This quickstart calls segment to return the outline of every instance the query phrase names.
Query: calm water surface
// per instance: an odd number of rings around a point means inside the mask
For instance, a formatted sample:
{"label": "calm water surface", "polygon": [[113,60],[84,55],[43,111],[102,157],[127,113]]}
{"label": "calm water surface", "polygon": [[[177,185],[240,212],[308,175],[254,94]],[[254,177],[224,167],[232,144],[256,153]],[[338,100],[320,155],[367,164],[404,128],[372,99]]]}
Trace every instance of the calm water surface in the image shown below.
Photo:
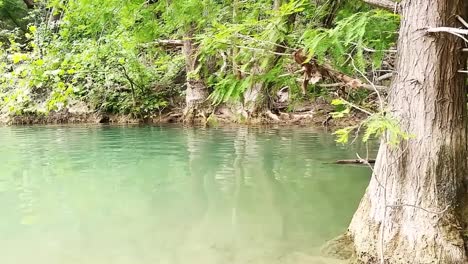
{"label": "calm water surface", "polygon": [[354,158],[360,146],[344,147],[336,144],[332,135],[305,128],[223,128],[213,129],[169,127],[4,127],[0,128],[0,264],[166,264],[297,263],[291,256],[316,254],[321,244],[345,231],[368,182],[370,173],[365,167],[326,164],[337,159]]}

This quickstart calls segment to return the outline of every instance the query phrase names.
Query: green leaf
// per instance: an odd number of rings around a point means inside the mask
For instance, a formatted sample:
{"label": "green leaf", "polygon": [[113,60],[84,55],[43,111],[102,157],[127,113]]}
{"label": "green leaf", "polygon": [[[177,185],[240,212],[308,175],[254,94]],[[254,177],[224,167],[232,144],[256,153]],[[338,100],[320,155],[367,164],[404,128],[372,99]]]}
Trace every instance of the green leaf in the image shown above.
{"label": "green leaf", "polygon": [[343,99],[339,98],[341,99],[333,99],[331,103],[331,104],[336,106],[341,105],[345,105],[346,103]]}
{"label": "green leaf", "polygon": [[11,58],[12,58],[13,63],[16,64],[27,59],[28,59],[28,55],[23,53],[14,53]]}
{"label": "green leaf", "polygon": [[352,131],[357,127],[353,126],[351,127],[347,127],[340,129],[339,129],[333,133],[333,134],[337,136],[337,138],[335,141],[338,143],[344,144],[348,143],[349,139],[349,136]]}

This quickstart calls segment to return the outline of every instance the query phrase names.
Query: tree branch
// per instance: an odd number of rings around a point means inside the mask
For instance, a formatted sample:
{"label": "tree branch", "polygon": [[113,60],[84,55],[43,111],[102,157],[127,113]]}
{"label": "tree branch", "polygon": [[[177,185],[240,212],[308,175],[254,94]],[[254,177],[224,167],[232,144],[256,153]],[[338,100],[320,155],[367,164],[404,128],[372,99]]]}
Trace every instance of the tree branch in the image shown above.
{"label": "tree branch", "polygon": [[179,47],[183,46],[183,40],[159,40],[155,41],[156,44],[164,46],[168,46]]}
{"label": "tree branch", "polygon": [[347,160],[339,160],[335,161],[335,164],[362,164],[367,165],[367,163],[374,164],[376,160],[374,159],[369,159],[365,160],[361,159],[349,159]]}
{"label": "tree branch", "polygon": [[429,28],[427,31],[431,33],[442,32],[450,33],[454,33],[464,35],[468,35],[468,29],[463,29],[448,27],[437,27],[433,28]]}
{"label": "tree branch", "polygon": [[464,20],[461,16],[458,15],[456,16],[459,21],[468,29],[468,22]]}
{"label": "tree branch", "polygon": [[395,2],[391,0],[362,0],[366,3],[376,7],[384,9],[391,12],[398,13],[400,12],[400,8],[399,3]]}
{"label": "tree branch", "polygon": [[[379,92],[388,92],[388,89],[390,89],[386,86],[374,85],[374,86],[366,84],[362,84],[362,83],[357,87],[359,88],[361,88],[374,92],[376,88]],[[319,87],[328,88],[340,87],[344,87],[348,85],[347,84],[342,82],[338,83],[324,84],[315,84]],[[302,81],[302,79],[299,79],[299,81]],[[374,88],[375,86],[375,89]]]}
{"label": "tree branch", "polygon": [[426,31],[430,33],[435,33],[442,32],[451,34],[461,38],[466,42],[468,43],[468,39],[462,35],[468,35],[468,29],[463,29],[448,27],[438,27],[434,28],[430,28]]}

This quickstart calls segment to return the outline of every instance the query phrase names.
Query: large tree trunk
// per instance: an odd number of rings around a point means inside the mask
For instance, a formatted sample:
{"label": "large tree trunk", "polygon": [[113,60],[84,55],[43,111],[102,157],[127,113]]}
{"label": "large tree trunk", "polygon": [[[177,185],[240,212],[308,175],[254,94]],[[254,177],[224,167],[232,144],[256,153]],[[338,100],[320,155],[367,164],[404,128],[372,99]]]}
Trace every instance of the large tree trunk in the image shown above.
{"label": "large tree trunk", "polygon": [[394,79],[389,96],[389,105],[392,115],[399,119],[402,128],[416,137],[400,144],[399,148],[382,143],[379,152],[372,179],[364,197],[349,227],[349,234],[354,241],[357,257],[365,263],[378,263],[385,259],[385,263],[468,263],[463,233],[467,218],[466,212],[468,168],[467,159],[467,118],[466,95],[464,87],[465,76],[456,72],[466,65],[466,57],[461,53],[462,41],[456,37],[445,33],[427,34],[426,28],[441,26],[460,27],[455,15],[460,15],[466,18],[468,11],[466,0],[405,0],[401,2],[402,22],[398,47],[397,75]]}
{"label": "large tree trunk", "polygon": [[186,93],[186,107],[184,111],[184,120],[192,122],[193,120],[203,107],[203,106],[207,99],[209,94],[206,86],[203,80],[197,72],[198,62],[198,50],[196,46],[193,41],[193,34],[192,29],[190,29],[184,39],[183,44],[183,53],[185,57],[186,65],[186,73],[187,71],[186,84],[187,88]]}

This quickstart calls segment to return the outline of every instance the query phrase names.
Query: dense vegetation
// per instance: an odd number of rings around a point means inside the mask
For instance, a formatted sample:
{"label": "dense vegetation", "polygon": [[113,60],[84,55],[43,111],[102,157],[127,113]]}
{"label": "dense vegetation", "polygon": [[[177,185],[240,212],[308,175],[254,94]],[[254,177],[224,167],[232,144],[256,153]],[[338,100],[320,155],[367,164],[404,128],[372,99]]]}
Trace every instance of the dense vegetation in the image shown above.
{"label": "dense vegetation", "polygon": [[[398,15],[371,7],[361,1],[311,1],[307,0],[273,1],[162,0],[158,1],[122,0],[91,1],[87,0],[48,0],[36,1],[4,0],[0,3],[1,42],[0,85],[0,108],[3,115],[13,116],[30,115],[34,116],[69,110],[118,114],[144,119],[170,112],[183,112],[186,120],[200,116],[207,118],[218,110],[228,108],[232,120],[239,121],[261,116],[270,110],[274,113],[291,112],[319,98],[335,105],[336,117],[348,113],[352,105],[370,112],[379,108],[377,91],[385,88],[372,86],[369,81],[377,83],[393,70],[393,52],[399,20]],[[311,66],[306,75],[301,70],[302,64]],[[302,55],[302,59],[294,59],[293,54]]]}
{"label": "dense vegetation", "polygon": [[5,117],[44,116],[54,113],[98,113],[122,115],[144,120],[170,113],[185,121],[201,120],[207,123],[227,115],[232,121],[244,122],[261,117],[278,122],[284,118],[300,119],[302,115],[287,115],[306,109],[311,116],[322,110],[309,105],[318,102],[331,105],[323,119],[337,118],[358,112],[366,114],[362,123],[335,131],[341,143],[362,131],[364,142],[372,135],[380,136],[381,144],[375,166],[358,156],[360,162],[370,166],[373,173],[370,183],[346,234],[342,240],[353,246],[354,257],[363,263],[467,263],[468,255],[468,161],[468,116],[466,91],[468,16],[468,2],[464,0],[351,0],[347,1],[319,0],[226,1],[214,0],[111,0],[103,1],[81,0],[0,0],[0,41],[3,48],[0,52],[0,111]]}

